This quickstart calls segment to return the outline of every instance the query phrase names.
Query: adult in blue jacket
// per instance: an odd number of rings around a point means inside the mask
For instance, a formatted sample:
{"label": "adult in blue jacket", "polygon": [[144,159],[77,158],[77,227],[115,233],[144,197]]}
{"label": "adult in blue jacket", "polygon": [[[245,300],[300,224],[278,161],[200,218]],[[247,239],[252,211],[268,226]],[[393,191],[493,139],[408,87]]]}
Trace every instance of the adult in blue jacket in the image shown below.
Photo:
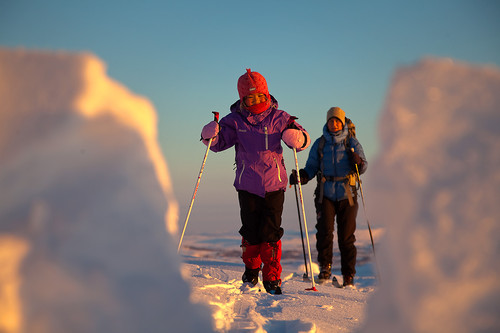
{"label": "adult in blue jacket", "polygon": [[[361,145],[355,136],[350,135],[346,121],[345,113],[340,107],[332,107],[327,111],[326,123],[323,128],[323,136],[317,139],[312,146],[304,169],[298,170],[302,185],[318,175],[318,186],[315,192],[315,202],[317,215],[316,234],[318,257],[318,262],[320,266],[320,272],[318,277],[321,283],[330,279],[333,253],[333,237],[335,216],[337,219],[337,232],[338,242],[341,258],[341,271],[344,279],[343,286],[349,286],[354,284],[355,268],[357,252],[355,244],[356,217],[358,210],[357,193],[355,184],[356,164],[361,175],[367,168],[367,162]],[[297,174],[294,170],[290,176],[290,184],[297,184]]]}
{"label": "adult in blue jacket", "polygon": [[212,137],[211,151],[218,152],[235,146],[236,171],[234,186],[238,192],[242,225],[239,231],[242,237],[242,258],[246,269],[241,279],[246,283],[257,284],[260,270],[262,269],[262,278],[265,289],[272,294],[281,294],[281,239],[283,232],[281,221],[285,191],[288,179],[283,158],[281,140],[289,147],[300,151],[307,148],[310,143],[309,135],[287,112],[278,109],[278,102],[269,94],[266,80],[260,73],[248,70],[239,78],[237,87],[240,98],[230,108],[230,113],[221,119],[219,123],[212,121],[202,129],[202,139],[206,145]]}

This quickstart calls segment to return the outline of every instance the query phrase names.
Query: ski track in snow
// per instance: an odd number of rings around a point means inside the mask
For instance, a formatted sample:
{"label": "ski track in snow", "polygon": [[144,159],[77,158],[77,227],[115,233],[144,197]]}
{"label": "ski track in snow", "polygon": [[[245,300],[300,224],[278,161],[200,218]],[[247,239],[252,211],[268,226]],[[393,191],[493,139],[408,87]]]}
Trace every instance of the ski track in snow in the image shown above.
{"label": "ski track in snow", "polygon": [[312,284],[303,281],[302,274],[296,273],[284,266],[282,277],[282,283],[283,295],[271,295],[266,292],[260,280],[258,286],[251,288],[241,282],[242,265],[205,260],[201,262],[193,260],[191,264],[189,258],[183,266],[183,274],[192,286],[192,301],[207,304],[212,308],[215,331],[220,332],[345,332],[352,331],[358,327],[362,321],[363,311],[368,297],[374,289],[373,287],[361,287],[357,289],[338,289],[330,284],[316,285],[318,292],[304,290]]}

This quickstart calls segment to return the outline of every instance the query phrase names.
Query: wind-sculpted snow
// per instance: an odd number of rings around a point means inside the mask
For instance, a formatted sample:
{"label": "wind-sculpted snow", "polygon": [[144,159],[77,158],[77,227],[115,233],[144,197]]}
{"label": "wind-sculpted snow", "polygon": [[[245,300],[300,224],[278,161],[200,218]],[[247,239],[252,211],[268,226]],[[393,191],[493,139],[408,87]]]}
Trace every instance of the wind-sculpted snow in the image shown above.
{"label": "wind-sculpted snow", "polygon": [[177,205],[172,193],[168,172],[157,142],[155,112],[149,101],[133,94],[124,87],[106,76],[105,67],[100,60],[89,54],[0,49],[0,187],[2,195],[0,205],[0,331],[9,333],[124,332],[198,332],[201,326],[206,333],[211,331],[211,318],[207,308],[189,302],[189,285],[182,279],[175,243],[168,231],[176,231]]}
{"label": "wind-sculpted snow", "polygon": [[372,223],[386,229],[386,237],[382,239],[378,257],[381,268],[381,287],[368,305],[368,314],[364,332],[500,332],[500,247],[500,207],[498,203],[500,192],[500,70],[494,67],[469,65],[448,59],[427,59],[413,66],[399,69],[392,82],[380,122],[381,150],[369,169],[365,189]]}

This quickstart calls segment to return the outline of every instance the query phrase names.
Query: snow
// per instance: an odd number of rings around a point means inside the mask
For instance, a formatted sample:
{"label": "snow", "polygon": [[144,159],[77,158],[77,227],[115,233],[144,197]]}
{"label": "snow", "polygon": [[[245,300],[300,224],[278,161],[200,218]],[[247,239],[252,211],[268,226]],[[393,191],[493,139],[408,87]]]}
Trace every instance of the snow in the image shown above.
{"label": "snow", "polygon": [[[213,313],[215,328],[220,332],[349,332],[358,327],[363,320],[365,304],[375,288],[376,282],[370,258],[371,248],[368,232],[360,229],[358,240],[360,259],[355,289],[337,289],[330,283],[320,285],[316,284],[317,291],[307,291],[313,284],[303,279],[304,265],[302,247],[299,233],[287,232],[282,240],[284,252],[282,262],[283,268],[282,281],[283,295],[271,295],[266,293],[261,280],[255,289],[242,285],[241,276],[244,269],[240,257],[240,248],[241,238],[234,234],[204,234],[187,236],[183,248],[183,275],[191,283],[193,292],[192,296],[194,301],[210,305]],[[342,283],[342,277],[339,270],[334,270],[335,275]],[[380,239],[381,231],[376,229],[375,234],[376,239]],[[314,264],[315,274],[319,273],[318,266]],[[338,259],[338,249],[335,254]]]}
{"label": "snow", "polygon": [[490,66],[474,66],[449,59],[434,59],[428,58],[414,65],[398,69],[394,77],[379,124],[382,150],[370,166],[365,187],[366,195],[370,199],[368,208],[371,219],[386,230],[386,236],[380,243],[378,254],[382,283],[368,305],[364,332],[500,332],[500,232],[498,199],[500,194],[500,69]]}
{"label": "snow", "polygon": [[[283,241],[283,295],[268,295],[260,283],[255,289],[243,285],[238,230],[213,234],[194,234],[192,230],[185,236],[180,257],[176,253],[178,237],[177,204],[171,186],[167,164],[158,148],[155,110],[149,101],[106,76],[104,63],[91,54],[0,49],[0,187],[2,191],[0,215],[0,332],[12,332],[391,332],[500,332],[499,232],[500,146],[499,134],[500,70],[494,67],[469,65],[448,59],[425,59],[414,65],[397,69],[380,120],[381,150],[363,178],[367,215],[360,209],[356,234],[358,250],[356,288],[337,289],[330,284],[316,285],[318,291],[310,291],[311,282],[303,281],[304,263],[300,233],[286,229]],[[367,217],[371,223],[378,255],[375,262],[366,225]],[[342,282],[336,249],[333,274]],[[313,226],[309,225],[309,237],[315,259]]]}
{"label": "snow", "polygon": [[[155,110],[145,98],[134,95],[121,85],[107,77],[103,63],[91,54],[0,49],[0,187],[3,191],[0,206],[0,332],[160,332],[166,329],[179,332],[198,332],[200,327],[211,327],[211,315],[205,306],[192,304],[189,300],[189,286],[182,277],[174,239],[166,229],[173,230],[177,205],[172,192],[166,163],[161,155],[155,136]],[[192,318],[185,320],[184,313],[192,313]]]}

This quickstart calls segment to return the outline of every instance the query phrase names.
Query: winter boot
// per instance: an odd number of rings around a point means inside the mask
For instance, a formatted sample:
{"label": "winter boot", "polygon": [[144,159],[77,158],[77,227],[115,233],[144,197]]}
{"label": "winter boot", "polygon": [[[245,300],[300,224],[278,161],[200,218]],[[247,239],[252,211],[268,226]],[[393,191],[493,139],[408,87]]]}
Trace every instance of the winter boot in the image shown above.
{"label": "winter boot", "polygon": [[242,275],[242,279],[243,283],[251,283],[254,287],[258,282],[259,273],[260,269],[259,268],[255,269],[250,269],[246,267],[245,270],[244,274]]}
{"label": "winter boot", "polygon": [[349,287],[354,287],[354,276],[350,275],[343,277],[343,285],[344,287],[351,286]]}
{"label": "winter boot", "polygon": [[275,280],[273,281],[263,281],[263,284],[267,292],[274,295],[278,295],[282,294],[281,285],[281,280]]}
{"label": "winter boot", "polygon": [[320,265],[320,272],[318,276],[318,283],[323,283],[329,280],[331,276],[331,264],[324,264]]}

